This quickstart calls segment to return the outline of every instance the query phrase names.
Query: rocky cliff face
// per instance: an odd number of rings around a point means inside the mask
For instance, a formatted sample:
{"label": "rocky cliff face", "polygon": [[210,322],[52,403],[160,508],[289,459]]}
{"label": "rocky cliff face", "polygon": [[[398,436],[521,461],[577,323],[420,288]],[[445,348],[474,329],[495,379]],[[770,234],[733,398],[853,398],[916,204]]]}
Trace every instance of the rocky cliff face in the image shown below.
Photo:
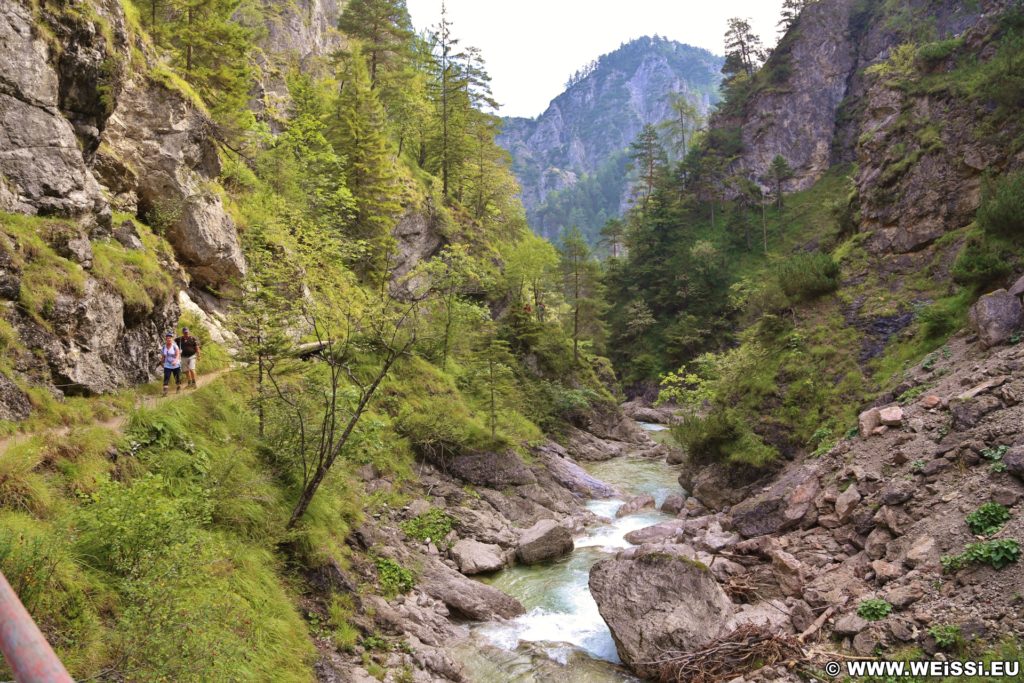
{"label": "rocky cliff face", "polygon": [[529,212],[533,212],[551,193],[573,185],[582,175],[594,173],[614,155],[626,149],[645,124],[658,123],[670,117],[669,96],[675,92],[687,93],[704,114],[716,100],[722,59],[704,50],[657,38],[640,38],[601,58],[591,71],[554,100],[543,114],[535,119],[507,118],[499,142],[512,154],[515,173],[522,187],[523,202]]}
{"label": "rocky cliff face", "polygon": [[344,4],[336,0],[301,0],[286,3],[262,0],[261,7],[260,29],[265,29],[259,52],[256,56],[261,72],[252,103],[253,110],[274,127],[286,119],[289,99],[286,77],[289,69],[318,70],[321,62],[344,44],[343,35],[336,29]]}
{"label": "rocky cliff face", "polygon": [[[822,0],[807,7],[766,64],[740,118],[717,123],[739,128],[744,146],[736,166],[754,180],[765,181],[772,158],[781,154],[795,170],[785,187],[786,192],[810,188],[834,163],[858,162],[857,184],[862,231],[873,233],[869,246],[876,252],[904,253],[925,247],[948,230],[962,227],[971,221],[980,199],[980,178],[986,169],[1002,170],[1020,163],[1007,155],[1003,146],[984,142],[977,133],[978,105],[949,89],[914,87],[933,74],[953,71],[957,52],[926,64],[915,54],[919,46],[956,38],[962,45],[959,51],[990,59],[994,50],[988,46],[997,31],[995,17],[1009,4],[1000,0],[974,3],[912,2],[895,10],[883,4],[836,0]],[[899,59],[914,61],[913,70],[894,76],[879,64]]]}
{"label": "rocky cliff face", "polygon": [[[76,3],[43,2],[36,4],[1,0],[0,8],[0,211],[59,219],[54,225],[34,228],[45,245],[29,248],[30,235],[20,233],[5,220],[4,298],[12,302],[9,318],[28,347],[43,350],[43,359],[23,357],[14,369],[65,392],[102,392],[147,379],[154,365],[149,354],[164,328],[175,323],[179,310],[171,287],[148,282],[153,294],[144,304],[130,299],[112,284],[116,274],[94,272],[93,245],[111,245],[109,253],[137,252],[178,287],[221,288],[245,272],[245,264],[234,225],[214,187],[221,165],[211,125],[201,106],[160,76],[162,68],[139,37],[132,34],[120,3],[113,0]],[[53,279],[63,273],[56,297],[33,315],[25,311],[24,301],[39,294],[27,275],[44,257],[54,259]],[[114,211],[132,214],[162,229],[175,258],[161,252],[158,240],[140,240],[131,222],[113,220]]]}

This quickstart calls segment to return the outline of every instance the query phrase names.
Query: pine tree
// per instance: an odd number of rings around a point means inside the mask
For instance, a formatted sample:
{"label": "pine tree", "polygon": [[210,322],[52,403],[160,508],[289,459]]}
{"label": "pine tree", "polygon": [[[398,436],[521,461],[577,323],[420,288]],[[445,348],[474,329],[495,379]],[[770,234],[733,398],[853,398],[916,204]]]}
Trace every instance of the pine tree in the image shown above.
{"label": "pine tree", "polygon": [[776,155],[773,159],[768,170],[768,177],[774,185],[777,209],[781,210],[784,204],[783,195],[783,184],[794,176],[794,172],[786,159],[780,155]]}
{"label": "pine tree", "polygon": [[699,111],[694,101],[681,92],[671,94],[670,105],[671,117],[665,121],[661,125],[666,132],[676,160],[680,160],[686,157],[694,131],[699,127],[701,119]]}
{"label": "pine tree", "polygon": [[195,88],[212,111],[215,119],[233,134],[252,127],[254,120],[248,108],[249,94],[255,73],[250,60],[250,53],[254,45],[254,32],[232,17],[241,5],[240,0],[169,0],[173,18],[166,28],[167,39],[172,47],[172,63],[189,83]]}
{"label": "pine tree", "polygon": [[335,146],[344,157],[343,167],[345,183],[354,200],[354,216],[349,229],[350,236],[366,241],[370,248],[368,261],[360,269],[363,275],[379,268],[390,244],[390,235],[401,209],[398,199],[397,183],[387,142],[384,112],[371,86],[367,66],[358,47],[346,61],[341,80],[344,85],[337,99],[337,114],[330,134]]}
{"label": "pine tree", "polygon": [[465,53],[459,51],[459,41],[452,35],[452,25],[448,18],[446,3],[442,2],[441,19],[433,34],[434,80],[431,88],[438,119],[438,131],[435,142],[438,165],[442,180],[442,190],[445,197],[450,197],[455,168],[460,165],[463,157],[462,145],[464,116],[468,103],[467,83],[462,65]]}
{"label": "pine tree", "polygon": [[735,18],[728,19],[728,28],[725,34],[725,60],[722,71],[728,81],[738,76],[744,76],[749,79],[760,65],[764,58],[764,50],[761,40],[752,30],[749,19]]}
{"label": "pine tree", "polygon": [[377,89],[384,71],[399,71],[409,55],[410,43],[414,35],[405,0],[350,0],[339,19],[339,28],[350,37],[360,40],[363,46],[363,53],[368,63],[371,89]]}
{"label": "pine tree", "polygon": [[665,154],[660,142],[656,128],[650,124],[646,124],[630,147],[630,156],[634,170],[638,176],[632,192],[635,203],[639,204],[643,212],[647,211],[650,199],[654,193],[655,186],[666,165]]}
{"label": "pine tree", "polygon": [[783,0],[781,11],[781,16],[778,25],[780,33],[786,33],[794,24],[805,7],[817,0]]}
{"label": "pine tree", "polygon": [[622,256],[625,242],[626,232],[626,224],[620,219],[614,218],[605,222],[600,232],[602,237],[599,243],[607,247],[611,258],[618,258]]}
{"label": "pine tree", "polygon": [[511,352],[508,342],[489,334],[485,338],[482,348],[477,351],[472,361],[473,383],[482,394],[487,407],[489,425],[492,440],[496,440],[500,415],[505,399],[514,389],[514,374],[512,369],[516,361]]}
{"label": "pine tree", "polygon": [[[295,204],[306,204],[309,219],[336,234],[343,233],[351,223],[356,206],[354,198],[345,183],[345,169],[344,160],[327,139],[328,121],[331,117],[330,95],[325,83],[316,81],[308,75],[300,74],[289,79],[290,107],[287,127],[276,139],[276,146],[264,156],[264,166],[275,190]],[[275,164],[272,169],[268,167],[269,162]]]}

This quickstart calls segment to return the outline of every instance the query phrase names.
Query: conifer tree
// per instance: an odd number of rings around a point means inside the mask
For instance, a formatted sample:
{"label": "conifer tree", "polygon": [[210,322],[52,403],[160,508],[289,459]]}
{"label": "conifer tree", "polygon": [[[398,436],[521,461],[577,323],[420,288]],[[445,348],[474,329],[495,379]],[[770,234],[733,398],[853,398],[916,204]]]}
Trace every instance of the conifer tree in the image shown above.
{"label": "conifer tree", "polygon": [[232,17],[241,5],[240,0],[169,0],[173,19],[166,27],[167,39],[172,47],[172,63],[198,92],[214,114],[214,118],[232,133],[237,133],[252,126],[254,120],[247,106],[254,75],[254,70],[249,57],[254,44],[254,32]]}
{"label": "conifer tree", "polygon": [[442,2],[441,20],[432,35],[432,65],[433,77],[429,89],[436,113],[436,130],[432,142],[434,165],[441,176],[443,193],[446,198],[461,197],[461,185],[458,175],[467,154],[466,147],[467,138],[466,134],[467,114],[472,105],[470,81],[466,66],[467,53],[461,50],[458,39],[453,35],[451,22],[448,18],[446,3]]}
{"label": "conifer tree", "polygon": [[604,340],[604,326],[601,316],[603,312],[603,288],[600,278],[599,266],[593,259],[590,249],[582,233],[576,226],[563,235],[560,252],[564,295],[571,309],[568,325],[573,344],[574,361],[579,362],[580,342],[586,339],[599,344]]}
{"label": "conifer tree", "polygon": [[666,161],[664,150],[661,145],[656,128],[650,124],[646,124],[635,141],[630,146],[630,156],[634,171],[639,175],[633,190],[634,203],[638,203],[643,213],[647,210],[650,199],[654,192],[656,183],[665,167]]}
{"label": "conifer tree", "polygon": [[761,40],[753,31],[749,19],[733,17],[728,20],[728,26],[725,36],[725,60],[722,71],[728,81],[740,75],[750,79],[764,58],[764,50]]}
{"label": "conifer tree", "polygon": [[773,184],[775,191],[777,208],[781,210],[784,204],[783,195],[783,184],[794,176],[794,172],[786,159],[780,155],[776,155],[773,159],[768,170],[768,177]]}
{"label": "conifer tree", "polygon": [[671,95],[670,103],[671,117],[661,124],[667,135],[673,151],[675,160],[680,160],[685,158],[688,152],[693,133],[699,127],[701,118],[696,104],[684,93],[678,92]]}
{"label": "conifer tree", "polygon": [[778,26],[780,33],[786,33],[795,22],[805,7],[816,0],[783,0],[780,19]]}
{"label": "conifer tree", "polygon": [[405,0],[349,0],[339,20],[339,28],[349,36],[361,40],[363,53],[368,63],[371,90],[377,88],[384,71],[398,71],[409,55],[410,43],[414,35]]}
{"label": "conifer tree", "polygon": [[385,132],[385,115],[375,92],[371,89],[368,68],[357,46],[350,58],[346,60],[341,80],[344,85],[337,98],[336,108],[337,114],[332,126],[331,136],[336,148],[344,155],[343,165],[345,184],[352,195],[354,203],[354,214],[348,233],[353,237],[366,241],[369,247],[368,261],[359,268],[364,275],[380,266],[390,243],[390,235],[401,209],[398,199],[397,186]]}

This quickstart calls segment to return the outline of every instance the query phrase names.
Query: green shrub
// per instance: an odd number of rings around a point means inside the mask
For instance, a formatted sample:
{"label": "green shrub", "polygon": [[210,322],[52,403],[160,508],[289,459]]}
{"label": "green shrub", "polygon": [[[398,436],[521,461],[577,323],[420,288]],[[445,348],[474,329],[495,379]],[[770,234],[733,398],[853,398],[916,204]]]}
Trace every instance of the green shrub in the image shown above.
{"label": "green shrub", "polygon": [[778,457],[776,451],[765,444],[747,427],[739,416],[731,410],[716,409],[704,417],[692,413],[683,417],[682,421],[672,429],[672,433],[676,440],[690,456],[691,462],[698,464],[707,464],[715,462],[723,462],[761,467],[768,465]]}
{"label": "green shrub", "polygon": [[988,239],[976,238],[970,239],[957,257],[951,272],[954,281],[962,285],[971,287],[980,290],[1012,273],[1012,266],[1005,253]]}
{"label": "green shrub", "polygon": [[403,567],[390,558],[378,557],[375,562],[378,573],[378,581],[383,595],[390,598],[409,592],[415,585],[415,577],[413,572]]}
{"label": "green shrub", "polygon": [[982,201],[977,213],[977,223],[988,234],[1001,236],[1017,240],[1024,239],[1024,172],[1018,172],[1003,177],[985,186]]}
{"label": "green shrub", "polygon": [[876,621],[886,618],[893,610],[892,605],[883,599],[875,598],[860,601],[857,610],[857,615],[869,621]]}
{"label": "green shrub", "polygon": [[839,266],[830,255],[822,253],[800,253],[777,264],[775,268],[775,276],[786,297],[793,303],[808,301],[838,289],[840,271]]}
{"label": "green shrub", "polygon": [[422,542],[431,541],[440,546],[442,540],[452,531],[454,524],[454,518],[449,515],[441,508],[433,508],[426,512],[401,523],[400,527],[406,535]]}
{"label": "green shrub", "polygon": [[955,571],[970,565],[988,565],[998,570],[1017,562],[1020,556],[1020,548],[1017,541],[1010,539],[998,539],[968,545],[963,553],[953,556],[942,556],[941,562],[945,571]]}
{"label": "green shrub", "polygon": [[[971,299],[967,290],[956,295],[938,300],[931,304],[917,309],[916,314],[925,338],[929,340],[938,340],[946,338],[966,324],[967,313]],[[939,358],[935,357],[932,368]],[[929,366],[926,370],[932,370]]]}
{"label": "green shrub", "polygon": [[1003,505],[993,502],[983,504],[966,517],[966,521],[972,532],[977,535],[989,536],[1000,530],[1011,517],[1009,510]]}
{"label": "green shrub", "polygon": [[953,38],[924,44],[917,49],[916,56],[917,62],[925,69],[932,69],[945,60],[962,46],[962,38]]}
{"label": "green shrub", "polygon": [[199,501],[172,497],[163,478],[157,475],[147,475],[129,486],[110,481],[89,497],[90,502],[79,510],[77,523],[79,536],[76,548],[84,560],[94,567],[125,576],[137,576],[149,571],[169,556],[186,555],[196,542],[196,522],[200,520],[205,508]]}
{"label": "green shrub", "polygon": [[946,650],[956,647],[962,642],[962,637],[960,627],[954,624],[937,624],[932,626],[928,629],[928,633],[932,636],[939,648]]}

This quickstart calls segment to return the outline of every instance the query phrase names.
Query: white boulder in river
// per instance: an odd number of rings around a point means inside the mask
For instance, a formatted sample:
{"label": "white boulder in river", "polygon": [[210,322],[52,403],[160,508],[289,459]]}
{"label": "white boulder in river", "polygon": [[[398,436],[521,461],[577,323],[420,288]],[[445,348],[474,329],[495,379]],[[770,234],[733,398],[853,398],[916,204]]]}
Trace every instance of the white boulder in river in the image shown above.
{"label": "white boulder in river", "polygon": [[517,559],[524,564],[530,565],[561,557],[571,552],[574,548],[574,542],[570,531],[553,520],[549,519],[543,519],[524,531],[520,536],[516,552]]}
{"label": "white boulder in river", "polygon": [[668,653],[692,651],[698,649],[723,633],[734,611],[732,603],[705,566],[689,558],[681,546],[662,544],[633,548],[596,563],[590,571],[589,586],[601,614],[612,634],[620,659],[633,671],[643,676],[652,676],[651,663]]}
{"label": "white boulder in river", "polygon": [[450,549],[449,553],[461,573],[468,575],[493,572],[503,568],[506,563],[505,554],[500,546],[484,543],[471,539],[461,539]]}

